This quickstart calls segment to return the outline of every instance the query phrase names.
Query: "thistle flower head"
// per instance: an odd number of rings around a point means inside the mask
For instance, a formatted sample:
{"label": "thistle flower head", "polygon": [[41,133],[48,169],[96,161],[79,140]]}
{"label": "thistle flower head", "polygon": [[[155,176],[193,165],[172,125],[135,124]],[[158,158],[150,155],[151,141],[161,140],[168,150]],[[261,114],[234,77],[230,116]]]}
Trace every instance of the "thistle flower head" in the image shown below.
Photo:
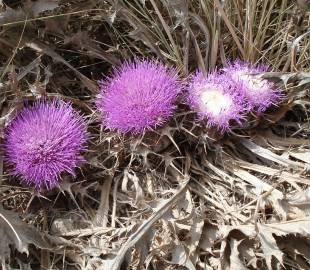
{"label": "thistle flower head", "polygon": [[151,129],[161,125],[171,116],[176,106],[175,104],[177,96],[181,89],[177,74],[175,71],[158,62],[145,60],[139,60],[132,62],[126,62],[120,67],[114,70],[112,76],[105,80],[100,82],[100,93],[97,100],[97,109],[101,112],[104,125],[110,129],[115,129],[121,133],[131,132],[134,133],[141,133],[145,130]]}
{"label": "thistle flower head", "polygon": [[87,137],[86,130],[86,126],[81,116],[73,110],[70,104],[55,100],[51,102],[43,101],[38,101],[32,106],[27,107],[21,111],[5,130],[5,159],[12,167],[12,173],[21,178],[21,181],[38,189],[45,188],[49,189],[56,185],[60,178],[60,175],[65,172],[74,175],[74,169],[82,159],[80,152],[85,149],[85,144]]}
{"label": "thistle flower head", "polygon": [[261,77],[259,73],[266,72],[269,68],[265,65],[255,66],[249,63],[247,63],[237,60],[226,66],[223,70],[236,84],[239,84],[239,89],[242,89],[251,108],[261,112],[265,111],[269,106],[276,103],[280,99],[281,95],[279,90],[275,88],[274,84]]}
{"label": "thistle flower head", "polygon": [[188,103],[193,111],[197,112],[199,120],[202,121],[206,120],[207,126],[216,126],[219,130],[224,131],[230,128],[231,121],[234,121],[240,124],[243,117],[243,114],[246,110],[246,105],[244,102],[244,98],[241,91],[236,91],[235,86],[230,79],[230,78],[218,73],[212,73],[206,76],[201,72],[196,72],[188,86]]}

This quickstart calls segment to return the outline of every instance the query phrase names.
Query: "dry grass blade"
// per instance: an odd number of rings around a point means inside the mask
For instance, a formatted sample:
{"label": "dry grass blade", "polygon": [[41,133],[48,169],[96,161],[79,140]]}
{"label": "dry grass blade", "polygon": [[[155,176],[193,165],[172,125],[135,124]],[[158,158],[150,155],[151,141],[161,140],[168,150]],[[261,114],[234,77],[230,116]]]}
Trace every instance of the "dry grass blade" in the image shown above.
{"label": "dry grass blade", "polygon": [[[310,176],[309,141],[310,133],[309,117],[310,113],[309,16],[308,1],[272,0],[268,1],[144,0],[130,0],[82,1],[70,0],[0,1],[0,71],[2,75],[0,85],[0,146],[6,135],[4,129],[22,108],[40,97],[55,98],[71,103],[75,110],[84,115],[88,125],[89,138],[87,151],[83,152],[86,162],[75,170],[75,178],[64,174],[58,187],[38,194],[32,187],[24,186],[12,175],[1,147],[0,166],[0,235],[0,262],[3,269],[23,268],[70,269],[168,269],[212,270],[247,269],[308,269],[310,257],[309,226],[310,207],[309,196]],[[122,134],[104,128],[94,102],[97,94],[97,82],[110,73],[114,65],[135,57],[156,59],[177,70],[187,88],[187,80],[198,68],[207,74],[237,58],[255,63],[268,64],[271,71],[260,74],[283,90],[283,97],[279,106],[272,106],[263,113],[252,112],[245,117],[244,126],[223,134],[195,120],[197,115],[189,110],[182,95],[172,119],[164,125],[142,135]],[[21,252],[30,253],[26,257]]]}
{"label": "dry grass blade", "polygon": [[243,49],[241,44],[234,30],[232,25],[227,16],[222,6],[222,5],[219,0],[215,0],[214,2],[225,23],[231,34],[241,54],[243,58],[245,58],[245,54],[244,49]]}
{"label": "dry grass blade", "polygon": [[[192,33],[194,40],[195,44],[195,48],[197,52],[197,55],[199,62],[204,63],[203,69],[206,70],[210,69],[209,68],[209,64],[210,44],[211,36],[210,31],[202,18],[197,14],[193,13],[189,13],[191,20],[197,24],[203,32],[205,37],[204,43],[206,47],[205,50],[205,56],[203,60],[201,59],[202,57],[202,53],[200,49],[199,48],[198,42],[194,36]],[[188,26],[189,28],[191,27],[189,26]],[[212,71],[212,66],[211,69]]]}
{"label": "dry grass blade", "polygon": [[280,156],[265,148],[261,147],[250,141],[249,140],[241,139],[240,141],[243,146],[244,146],[253,153],[266,159],[279,164],[283,166],[286,166],[295,169],[302,169],[303,167],[304,166],[300,163],[292,161],[284,157]]}
{"label": "dry grass blade", "polygon": [[80,79],[86,88],[90,90],[93,94],[97,93],[97,86],[96,84],[81,73],[69,63],[58,54],[55,52],[49,47],[39,42],[29,42],[25,45],[31,48],[40,53],[46,54],[53,58],[56,61],[61,63],[65,65],[75,72],[75,73]]}
{"label": "dry grass blade", "polygon": [[137,230],[137,231],[130,236],[126,242],[120,249],[115,258],[106,261],[103,267],[99,268],[101,270],[108,269],[115,270],[119,270],[123,261],[125,256],[130,249],[134,247],[134,246],[154,224],[156,222],[172,207],[172,205],[182,198],[183,195],[187,188],[188,179],[184,179],[184,181],[181,185],[180,188],[170,199],[162,201],[160,205],[154,210],[155,213],[146,220],[143,223]]}
{"label": "dry grass blade", "polygon": [[101,197],[100,204],[98,208],[97,213],[93,222],[95,226],[99,226],[106,227],[108,222],[109,202],[109,197],[111,190],[111,188],[113,177],[110,176],[109,175],[102,186],[101,193]]}
{"label": "dry grass blade", "polygon": [[13,52],[11,57],[10,58],[1,75],[0,80],[1,82],[2,80],[5,75],[7,71],[7,70],[11,64],[21,44],[24,33],[27,23],[27,18],[26,18],[24,23],[22,31],[20,35],[20,37],[16,46]]}
{"label": "dry grass blade", "polygon": [[310,185],[310,183],[308,179],[299,175],[295,173],[295,174],[284,171],[281,169],[277,169],[257,164],[253,164],[243,161],[238,161],[238,164],[243,168],[259,173],[274,177],[277,177],[283,181],[286,181],[294,185],[294,183],[298,183],[306,185]]}
{"label": "dry grass blade", "polygon": [[178,62],[182,62],[181,59],[179,51],[179,47],[176,44],[171,34],[168,26],[163,17],[156,4],[154,0],[150,0],[151,3],[154,8],[155,11],[162,24],[165,31],[173,48],[173,50],[177,59]]}
{"label": "dry grass blade", "polygon": [[[30,22],[34,22],[42,20],[47,20],[51,19],[64,17],[72,15],[78,15],[82,13],[95,12],[103,12],[106,10],[102,9],[88,9],[84,10],[81,10],[73,12],[69,12],[60,14],[56,14],[45,16],[41,16],[34,18],[30,18],[26,21]],[[9,22],[4,22],[0,23],[0,27],[13,26],[26,23],[25,22],[24,18],[20,20],[16,20]]]}

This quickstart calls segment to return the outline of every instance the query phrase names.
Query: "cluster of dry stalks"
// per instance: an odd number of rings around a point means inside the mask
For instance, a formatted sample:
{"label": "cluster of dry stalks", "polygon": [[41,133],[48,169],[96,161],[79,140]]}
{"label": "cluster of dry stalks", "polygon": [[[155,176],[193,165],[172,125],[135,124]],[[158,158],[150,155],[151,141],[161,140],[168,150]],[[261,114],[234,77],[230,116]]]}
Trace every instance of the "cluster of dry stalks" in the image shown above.
{"label": "cluster of dry stalks", "polygon": [[[3,140],[3,129],[21,107],[24,100],[32,100],[44,95],[69,100],[84,113],[88,120],[92,137],[87,155],[87,164],[81,168],[75,181],[65,177],[59,187],[39,195],[31,187],[23,187],[8,174],[1,153],[0,160],[0,257],[2,269],[230,269],[309,269],[310,201],[310,127],[308,114],[310,110],[310,37],[309,1],[245,0],[220,1],[198,0],[193,1],[179,0],[69,0],[7,1],[1,0],[0,27],[0,132]],[[110,66],[134,56],[155,57],[176,66],[185,78],[196,67],[209,71],[231,59],[238,57],[247,61],[268,63],[274,72],[263,74],[267,79],[274,80],[287,95],[283,103],[260,117],[250,116],[246,127],[221,137],[204,133],[204,128],[192,122],[193,117],[180,107],[174,119],[165,127],[157,132],[140,137],[119,135],[101,129],[91,100],[97,93],[97,80],[109,72]]]}

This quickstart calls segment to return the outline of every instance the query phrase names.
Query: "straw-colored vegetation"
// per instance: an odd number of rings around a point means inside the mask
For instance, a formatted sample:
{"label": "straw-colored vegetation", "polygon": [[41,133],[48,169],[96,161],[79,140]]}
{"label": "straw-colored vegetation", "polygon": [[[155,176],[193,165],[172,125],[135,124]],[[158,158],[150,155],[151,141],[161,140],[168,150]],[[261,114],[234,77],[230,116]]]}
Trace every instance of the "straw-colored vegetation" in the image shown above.
{"label": "straw-colored vegetation", "polygon": [[[1,140],[4,128],[24,104],[42,96],[55,97],[70,101],[85,115],[92,135],[85,157],[87,161],[78,172],[75,181],[66,175],[58,188],[39,194],[31,187],[23,186],[11,176],[0,154],[0,260],[2,269],[217,269],[309,269],[310,203],[310,126],[309,122],[310,102],[310,22],[309,1],[217,0],[66,0],[10,1],[0,0],[0,110]],[[97,80],[108,73],[113,65],[135,56],[142,57],[155,57],[168,64],[177,68],[183,78],[187,78],[196,68],[209,72],[231,60],[238,58],[256,63],[268,63],[273,71],[262,75],[278,84],[286,95],[282,103],[259,117],[250,115],[244,128],[235,130],[221,138],[214,134],[206,134],[201,126],[193,122],[193,114],[182,104],[170,124],[150,135],[140,136],[119,136],[114,132],[101,129],[93,99],[98,92]]]}

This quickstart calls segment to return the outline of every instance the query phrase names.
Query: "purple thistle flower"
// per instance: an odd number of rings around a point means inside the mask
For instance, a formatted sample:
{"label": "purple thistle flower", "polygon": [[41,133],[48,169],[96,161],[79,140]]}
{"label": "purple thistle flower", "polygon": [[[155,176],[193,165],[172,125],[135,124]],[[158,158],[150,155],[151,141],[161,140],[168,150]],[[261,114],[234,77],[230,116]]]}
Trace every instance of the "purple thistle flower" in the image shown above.
{"label": "purple thistle flower", "polygon": [[137,60],[133,62],[126,62],[120,67],[115,69],[112,76],[100,82],[100,93],[97,100],[97,107],[102,114],[102,121],[105,126],[110,129],[115,129],[121,133],[131,132],[138,133],[160,126],[172,116],[173,112],[176,107],[175,103],[178,95],[181,90],[181,86],[176,71],[168,68],[160,62],[145,60]]}
{"label": "purple thistle flower", "polygon": [[205,76],[202,72],[198,71],[192,78],[188,87],[188,96],[187,100],[192,110],[196,112],[200,121],[206,121],[207,128],[208,127],[214,126],[223,132],[229,129],[233,121],[240,124],[247,109],[246,103],[244,101],[244,97],[241,91],[237,90],[235,84],[226,76],[215,72]]}
{"label": "purple thistle flower", "polygon": [[237,60],[233,62],[228,64],[223,70],[227,75],[231,77],[234,82],[240,86],[236,88],[242,89],[243,92],[251,108],[261,112],[265,111],[269,106],[275,103],[280,100],[281,96],[280,90],[275,87],[274,83],[268,81],[260,76],[260,73],[265,72],[269,69],[266,65],[260,65],[256,66],[249,63],[244,62]]}
{"label": "purple thistle flower", "polygon": [[59,180],[62,173],[66,172],[74,176],[74,168],[84,159],[80,156],[80,152],[85,149],[85,145],[87,137],[86,126],[82,118],[78,113],[74,111],[70,104],[65,103],[61,101],[53,100],[52,102],[42,101],[38,101],[32,106],[24,108],[5,130],[5,159],[12,167],[12,174],[20,177],[21,181],[29,185],[33,185],[37,190],[45,187],[49,189],[56,185]]}

